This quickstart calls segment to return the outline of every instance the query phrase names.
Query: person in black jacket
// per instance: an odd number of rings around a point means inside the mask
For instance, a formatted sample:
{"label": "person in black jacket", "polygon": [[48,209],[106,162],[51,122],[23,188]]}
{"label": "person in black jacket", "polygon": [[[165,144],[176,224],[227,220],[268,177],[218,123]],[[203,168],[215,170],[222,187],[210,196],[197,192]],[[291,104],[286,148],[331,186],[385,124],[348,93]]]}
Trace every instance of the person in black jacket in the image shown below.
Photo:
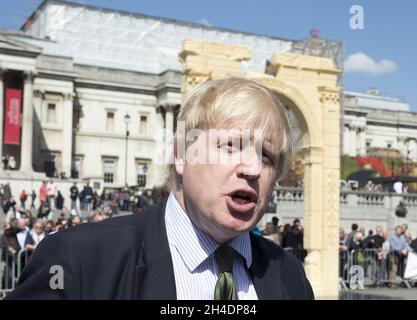
{"label": "person in black jacket", "polygon": [[[100,222],[80,225],[46,237],[38,246],[30,262],[24,270],[16,288],[5,299],[208,299],[225,300],[248,299],[314,299],[314,294],[301,264],[296,257],[271,242],[250,232],[263,216],[277,178],[283,178],[292,152],[289,129],[284,107],[276,95],[257,82],[236,78],[205,82],[193,91],[182,106],[178,117],[174,156],[174,165],[170,165],[170,195],[155,206],[137,214],[109,219]],[[197,141],[181,150],[186,134],[180,127],[184,124],[186,130],[198,130]],[[262,128],[261,135],[255,136],[256,128]],[[200,158],[201,154],[209,155],[210,159]],[[233,129],[209,131],[213,128]],[[239,156],[230,159],[231,154]],[[194,152],[197,147],[202,152]]]}
{"label": "person in black jacket", "polygon": [[13,281],[14,271],[17,255],[20,249],[21,249],[18,240],[17,241],[15,230],[11,224],[6,224],[3,228],[3,233],[0,237],[1,261],[5,262],[4,268],[2,274],[2,288],[9,289],[13,287]]}
{"label": "person in black jacket", "polygon": [[60,191],[58,191],[56,199],[56,207],[58,210],[62,210],[64,207],[64,197],[62,195]]}
{"label": "person in black jacket", "polygon": [[77,206],[77,199],[79,195],[79,191],[76,183],[74,183],[72,187],[71,187],[69,191],[70,191],[71,206],[71,210],[75,208],[76,210]]}

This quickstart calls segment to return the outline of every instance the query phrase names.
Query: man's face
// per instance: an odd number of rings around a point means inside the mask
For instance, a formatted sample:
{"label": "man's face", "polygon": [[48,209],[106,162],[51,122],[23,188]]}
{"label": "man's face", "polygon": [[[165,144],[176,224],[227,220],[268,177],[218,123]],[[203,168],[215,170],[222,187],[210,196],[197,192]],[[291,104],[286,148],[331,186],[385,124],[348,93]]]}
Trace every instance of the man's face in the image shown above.
{"label": "man's face", "polygon": [[73,224],[76,225],[82,224],[81,223],[80,217],[76,216],[75,216],[73,220]]}
{"label": "man's face", "polygon": [[395,234],[398,236],[400,236],[402,233],[402,231],[400,227],[397,227],[395,230]]}
{"label": "man's face", "polygon": [[36,223],[34,226],[35,233],[39,235],[42,234],[42,233],[44,229],[43,224],[41,223]]}
{"label": "man's face", "polygon": [[[223,134],[219,133],[217,139],[213,139],[212,132],[206,131],[200,134],[198,139],[194,144],[199,144],[206,148],[197,150],[205,150],[208,161],[202,163],[196,159],[197,155],[192,153],[190,147],[187,148],[187,160],[191,159],[193,163],[176,161],[176,172],[182,179],[184,206],[192,221],[201,229],[212,237],[218,242],[223,243],[254,227],[262,217],[273,187],[277,177],[277,166],[276,162],[277,156],[276,147],[263,137],[259,139],[254,139],[246,144],[242,140],[251,140],[242,138],[242,130],[236,130],[230,139],[225,139]],[[223,161],[213,161],[214,155],[223,160],[223,156],[238,156],[239,160]],[[240,140],[240,145],[235,143],[234,139]],[[230,131],[226,134],[230,136]]]}

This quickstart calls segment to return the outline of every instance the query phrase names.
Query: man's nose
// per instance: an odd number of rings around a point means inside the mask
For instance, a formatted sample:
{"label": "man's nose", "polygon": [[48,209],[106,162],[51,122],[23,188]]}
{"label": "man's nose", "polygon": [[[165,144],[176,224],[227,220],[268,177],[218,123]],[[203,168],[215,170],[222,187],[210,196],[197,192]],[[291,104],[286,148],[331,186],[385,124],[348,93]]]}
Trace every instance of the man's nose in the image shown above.
{"label": "man's nose", "polygon": [[262,167],[262,160],[259,156],[255,151],[256,150],[249,150],[251,151],[242,152],[242,156],[241,161],[238,167],[238,174],[239,176],[243,176],[247,178],[252,180],[256,180],[259,179],[261,173]]}

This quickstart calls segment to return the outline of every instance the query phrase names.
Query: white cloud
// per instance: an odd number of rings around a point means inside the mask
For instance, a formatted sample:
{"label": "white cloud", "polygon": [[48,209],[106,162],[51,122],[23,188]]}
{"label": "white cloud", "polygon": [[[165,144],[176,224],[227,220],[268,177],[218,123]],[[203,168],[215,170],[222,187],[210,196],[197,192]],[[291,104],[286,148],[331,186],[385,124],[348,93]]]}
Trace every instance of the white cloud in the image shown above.
{"label": "white cloud", "polygon": [[349,55],[344,64],[345,72],[349,72],[364,73],[374,75],[378,75],[386,73],[393,73],[397,70],[397,66],[395,62],[391,61],[392,60],[383,59],[378,62],[375,61],[370,57],[364,53],[358,51],[357,53]]}
{"label": "white cloud", "polygon": [[197,21],[197,22],[204,25],[208,26],[212,26],[212,25],[209,21],[208,19],[204,18]]}

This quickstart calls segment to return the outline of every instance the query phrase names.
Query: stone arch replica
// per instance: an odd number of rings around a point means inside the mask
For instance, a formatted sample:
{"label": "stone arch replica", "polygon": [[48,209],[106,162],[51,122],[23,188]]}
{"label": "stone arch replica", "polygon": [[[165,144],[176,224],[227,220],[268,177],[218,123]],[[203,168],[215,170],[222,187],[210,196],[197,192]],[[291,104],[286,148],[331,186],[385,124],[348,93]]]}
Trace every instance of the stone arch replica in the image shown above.
{"label": "stone arch replica", "polygon": [[250,59],[250,48],[242,46],[216,43],[185,38],[179,57],[183,65],[181,90],[183,97],[193,86],[210,79],[218,79],[230,76],[242,76],[248,79],[255,79],[272,89],[294,113],[303,133],[301,149],[304,155],[305,174],[304,179],[304,247],[309,251],[305,263],[305,269],[317,298],[338,298],[338,272],[339,254],[338,250],[339,224],[339,188],[340,166],[340,89],[337,85],[337,78],[341,71],[336,68],[332,59],[302,55],[287,52],[272,54],[271,65],[277,70],[275,75],[249,72],[241,73],[241,62]]}

